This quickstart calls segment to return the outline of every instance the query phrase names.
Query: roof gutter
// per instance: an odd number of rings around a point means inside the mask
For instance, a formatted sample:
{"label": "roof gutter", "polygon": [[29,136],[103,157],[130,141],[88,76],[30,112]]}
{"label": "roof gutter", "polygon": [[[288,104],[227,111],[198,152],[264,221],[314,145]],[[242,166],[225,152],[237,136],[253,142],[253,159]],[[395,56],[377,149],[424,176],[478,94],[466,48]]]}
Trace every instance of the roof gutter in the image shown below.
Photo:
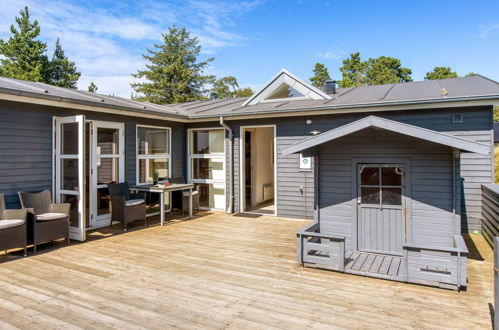
{"label": "roof gutter", "polygon": [[220,116],[220,125],[224,127],[228,132],[229,144],[229,159],[228,163],[229,179],[229,205],[227,211],[227,213],[233,213],[233,203],[234,199],[233,186],[233,177],[234,173],[233,168],[233,131],[231,127],[224,122],[224,120],[223,116]]}

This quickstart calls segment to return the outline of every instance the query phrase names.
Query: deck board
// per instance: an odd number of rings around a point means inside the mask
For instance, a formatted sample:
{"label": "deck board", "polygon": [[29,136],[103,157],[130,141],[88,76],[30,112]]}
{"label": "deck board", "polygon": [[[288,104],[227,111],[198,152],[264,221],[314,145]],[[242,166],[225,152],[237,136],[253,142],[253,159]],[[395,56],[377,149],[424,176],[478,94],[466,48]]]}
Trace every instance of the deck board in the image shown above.
{"label": "deck board", "polygon": [[[171,221],[165,227],[155,226],[144,228],[138,223],[126,233],[113,229],[105,229],[90,234],[88,243],[66,245],[57,242],[41,246],[37,255],[21,258],[21,253],[0,256],[0,328],[38,329],[65,328],[134,329],[138,328],[225,329],[267,328],[272,329],[322,328],[491,328],[488,303],[493,301],[493,282],[490,250],[481,236],[473,236],[473,242],[483,251],[479,258],[469,260],[469,284],[466,292],[457,292],[366,277],[301,267],[295,256],[295,231],[310,222],[267,217],[249,218],[229,216],[222,213],[203,213],[188,221]],[[378,256],[366,256],[359,269],[380,270],[385,259]],[[353,264],[360,254],[354,254]]]}

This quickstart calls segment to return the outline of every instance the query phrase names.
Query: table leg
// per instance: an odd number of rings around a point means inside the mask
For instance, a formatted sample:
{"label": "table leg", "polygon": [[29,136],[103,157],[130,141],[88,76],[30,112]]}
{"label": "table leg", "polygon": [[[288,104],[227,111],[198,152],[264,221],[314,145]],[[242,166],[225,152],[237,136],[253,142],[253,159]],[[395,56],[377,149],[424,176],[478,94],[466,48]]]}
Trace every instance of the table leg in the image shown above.
{"label": "table leg", "polygon": [[160,218],[161,226],[165,225],[164,224],[165,218],[165,208],[164,203],[165,205],[164,195],[164,191],[160,192]]}
{"label": "table leg", "polygon": [[192,189],[193,188],[189,189],[189,219],[192,219],[193,213],[193,200],[192,193]]}

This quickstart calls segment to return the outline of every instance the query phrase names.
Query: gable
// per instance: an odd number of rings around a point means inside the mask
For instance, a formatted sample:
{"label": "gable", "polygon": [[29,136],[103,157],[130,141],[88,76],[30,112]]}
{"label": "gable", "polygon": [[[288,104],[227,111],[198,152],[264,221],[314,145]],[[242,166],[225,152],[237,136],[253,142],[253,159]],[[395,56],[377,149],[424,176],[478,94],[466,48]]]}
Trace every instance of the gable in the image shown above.
{"label": "gable", "polygon": [[253,105],[263,102],[270,102],[281,101],[289,99],[308,99],[321,100],[319,99],[327,100],[331,98],[329,95],[304,81],[286,70],[284,68],[265,85],[251,97],[247,101],[242,104],[242,106]]}

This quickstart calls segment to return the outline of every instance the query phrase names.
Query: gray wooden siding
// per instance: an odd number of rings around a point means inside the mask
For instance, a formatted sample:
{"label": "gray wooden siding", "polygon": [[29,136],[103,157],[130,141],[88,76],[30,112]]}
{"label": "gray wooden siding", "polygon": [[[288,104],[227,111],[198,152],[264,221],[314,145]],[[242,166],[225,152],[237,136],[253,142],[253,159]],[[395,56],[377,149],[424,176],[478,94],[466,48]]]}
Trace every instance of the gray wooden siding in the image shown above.
{"label": "gray wooden siding", "polygon": [[353,158],[370,158],[377,159],[401,158],[410,159],[411,167],[410,171],[411,189],[408,193],[411,197],[407,201],[410,212],[410,218],[407,230],[409,242],[447,246],[451,246],[453,242],[454,228],[452,209],[452,152],[450,148],[389,132],[368,129],[322,145],[319,152],[320,184],[320,216],[321,232],[346,236],[346,250],[350,251],[358,249],[351,244],[355,241],[354,234],[354,227],[357,220],[353,217],[356,213],[356,186],[352,171]]}
{"label": "gray wooden siding", "polygon": [[[234,142],[234,212],[240,212],[239,195],[240,191],[239,162],[239,142],[240,126],[268,125],[273,124],[277,125],[277,175],[276,182],[278,215],[284,217],[313,219],[314,215],[314,189],[313,172],[299,172],[299,155],[292,155],[284,157],[279,153],[281,149],[310,136],[310,132],[314,130],[322,132],[338,127],[362,118],[372,113],[364,114],[339,114],[320,116],[280,118],[276,119],[242,120],[229,120],[225,121],[233,128],[235,137]],[[374,113],[378,116],[397,121],[459,136],[476,141],[491,144],[492,114],[491,107],[419,110]],[[463,232],[480,230],[481,194],[480,184],[491,182],[492,178],[492,158],[471,153],[463,153],[461,157],[461,174],[463,179],[462,202],[463,214],[461,227]],[[189,124],[188,127],[215,127],[219,126],[218,122]],[[458,113],[463,114],[463,123],[453,123],[453,115]],[[304,196],[300,192],[300,186],[304,186]],[[306,124],[307,119],[313,120],[311,125]],[[338,177],[343,174],[338,171]],[[433,211],[429,209],[428,214]],[[448,176],[452,175],[447,171]]]}
{"label": "gray wooden siding", "polygon": [[6,193],[7,207],[14,208],[19,206],[17,191],[37,191],[45,189],[52,189],[52,116],[67,116],[83,114],[90,119],[125,123],[125,179],[131,183],[135,183],[136,177],[135,173],[136,169],[135,124],[172,127],[172,146],[173,176],[182,176],[184,167],[184,125],[180,123],[147,119],[136,117],[122,116],[56,108],[50,107],[22,104],[4,101],[0,103],[0,193]]}
{"label": "gray wooden siding", "polygon": [[493,244],[494,237],[499,236],[499,185],[497,184],[482,185],[483,200],[482,217],[482,225],[483,235],[492,248]]}

